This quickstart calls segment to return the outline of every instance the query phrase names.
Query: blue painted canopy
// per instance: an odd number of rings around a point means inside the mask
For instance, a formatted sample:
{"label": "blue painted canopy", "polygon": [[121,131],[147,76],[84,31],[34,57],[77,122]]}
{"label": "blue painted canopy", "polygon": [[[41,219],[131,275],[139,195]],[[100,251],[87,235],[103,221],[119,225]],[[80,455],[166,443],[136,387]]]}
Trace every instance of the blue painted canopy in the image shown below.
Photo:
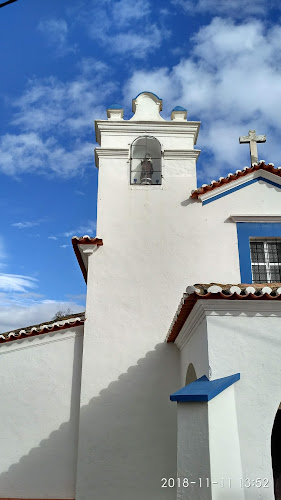
{"label": "blue painted canopy", "polygon": [[174,393],[170,396],[170,400],[180,402],[209,401],[222,392],[228,387],[240,379],[240,373],[237,373],[230,376],[210,381],[205,375],[188,385],[182,388],[178,391]]}

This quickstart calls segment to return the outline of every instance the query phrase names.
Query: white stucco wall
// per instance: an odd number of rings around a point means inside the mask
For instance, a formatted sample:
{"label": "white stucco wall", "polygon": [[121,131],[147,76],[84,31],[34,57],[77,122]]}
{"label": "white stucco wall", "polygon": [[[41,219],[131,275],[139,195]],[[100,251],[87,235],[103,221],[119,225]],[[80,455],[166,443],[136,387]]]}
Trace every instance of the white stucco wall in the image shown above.
{"label": "white stucco wall", "polygon": [[1,424],[0,431],[1,452],[0,457],[0,487],[1,497],[10,498],[74,498],[75,494],[80,384],[83,337],[83,326],[0,344],[0,420]]}
{"label": "white stucco wall", "polygon": [[[241,380],[235,386],[236,401],[242,465],[244,481],[248,478],[252,481],[261,478],[264,486],[269,479],[268,489],[264,487],[258,488],[252,486],[245,489],[245,499],[259,498],[268,500],[274,498],[272,481],[271,448],[271,436],[274,419],[281,400],[281,369],[280,364],[281,332],[279,303],[259,302],[258,307],[254,301],[248,302],[241,301],[230,304],[226,301],[214,301],[222,304],[215,304],[206,300],[208,333],[209,361],[213,379],[239,372],[241,373]],[[218,311],[219,306],[222,310],[216,313],[211,310]]]}
{"label": "white stucco wall", "polygon": [[[201,402],[196,402],[186,403],[182,403],[174,403],[177,408],[177,425],[178,429],[177,444],[177,474],[178,478],[177,483],[177,500],[212,500],[211,485],[207,487],[206,479],[210,479],[209,438],[208,407],[207,403]],[[188,483],[184,480],[187,479]]]}
{"label": "white stucco wall", "polygon": [[[262,183],[254,184],[203,207],[200,201],[190,199],[191,190],[196,187],[196,155],[193,151],[196,124],[183,122],[144,121],[140,119],[131,121],[96,122],[101,145],[97,153],[99,164],[99,176],[97,236],[103,239],[103,245],[88,258],[88,283],[81,399],[81,417],[86,413],[89,417],[80,419],[77,488],[77,499],[104,498],[110,500],[118,496],[124,500],[131,500],[133,490],[135,500],[146,498],[173,499],[175,494],[172,490],[163,491],[159,486],[161,477],[172,476],[176,469],[176,408],[169,401],[169,395],[180,387],[190,361],[194,364],[198,377],[209,368],[206,352],[204,328],[190,340],[190,346],[194,343],[194,356],[186,350],[181,363],[181,375],[176,345],[164,345],[164,339],[185,288],[189,284],[210,282],[235,283],[240,282],[236,224],[228,218],[237,213],[265,214],[279,213],[280,201],[280,190]],[[164,152],[162,186],[130,186],[129,144],[141,135],[155,136],[161,142]],[[266,203],[256,203],[262,198]]]}
{"label": "white stucco wall", "polygon": [[197,303],[182,329],[176,341],[181,354],[182,379],[190,362],[199,370],[198,377],[203,374],[204,367],[202,361],[209,366],[209,378],[213,380],[237,373],[241,373],[241,380],[210,401],[208,417],[211,473],[213,481],[225,476],[232,477],[232,486],[223,491],[213,486],[213,498],[237,498],[244,492],[246,500],[254,499],[274,500],[271,455],[271,436],[274,419],[281,400],[280,353],[281,343],[280,302],[239,300],[235,301],[221,300],[202,300]]}
{"label": "white stucco wall", "polygon": [[177,500],[183,500],[245,500],[244,491],[238,428],[237,423],[234,386],[231,386],[208,402],[183,402],[177,404],[178,425],[177,448]]}
{"label": "white stucco wall", "polygon": [[[117,494],[123,500],[131,500],[133,494],[135,500],[146,498],[172,499],[176,495],[174,489],[161,489],[161,478],[176,476],[176,447],[177,425],[176,407],[169,400],[169,395],[180,387],[179,353],[176,347],[163,342],[172,311],[180,297],[179,288],[175,286],[181,271],[174,260],[176,254],[172,228],[175,221],[171,209],[183,200],[182,177],[172,177],[168,196],[164,186],[130,186],[130,169],[127,157],[114,159],[114,150],[111,157],[100,157],[97,232],[105,243],[89,259],[87,300],[81,400],[81,416],[87,407],[93,416],[88,422],[80,424],[77,487],[77,498],[81,500],[95,498],[115,499]],[[126,139],[119,137],[118,143],[120,148],[138,136],[140,128],[143,132],[147,126],[132,121],[133,135],[127,132]],[[182,162],[185,182],[194,184],[194,176],[190,178],[190,165],[185,158]],[[108,132],[102,139],[102,146],[114,146],[114,133]],[[195,159],[191,173],[195,173]]]}
{"label": "white stucco wall", "polygon": [[239,380],[235,384],[229,387],[208,402],[209,450],[210,448],[210,487],[212,490],[212,500],[244,500],[245,496],[244,489],[239,437],[237,419],[235,393]]}

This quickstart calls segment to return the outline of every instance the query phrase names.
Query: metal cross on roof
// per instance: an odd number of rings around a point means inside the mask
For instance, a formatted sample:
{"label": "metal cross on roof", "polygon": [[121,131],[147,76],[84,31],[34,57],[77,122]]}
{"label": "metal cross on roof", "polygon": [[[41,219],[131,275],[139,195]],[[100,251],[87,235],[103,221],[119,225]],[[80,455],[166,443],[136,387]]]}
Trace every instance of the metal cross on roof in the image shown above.
{"label": "metal cross on roof", "polygon": [[261,143],[266,142],[266,135],[256,135],[255,130],[249,130],[249,135],[247,136],[240,136],[239,138],[239,142],[242,143],[249,143],[250,145],[250,149],[251,165],[258,162],[257,143]]}

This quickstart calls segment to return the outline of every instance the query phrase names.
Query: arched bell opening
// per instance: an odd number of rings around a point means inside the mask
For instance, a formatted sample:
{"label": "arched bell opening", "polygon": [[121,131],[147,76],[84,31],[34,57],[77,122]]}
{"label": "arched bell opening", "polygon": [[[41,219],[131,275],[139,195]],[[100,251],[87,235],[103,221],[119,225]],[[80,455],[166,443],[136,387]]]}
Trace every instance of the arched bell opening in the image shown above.
{"label": "arched bell opening", "polygon": [[274,484],[274,488],[275,500],[281,500],[281,404],[280,404],[275,417],[273,426],[272,430],[271,441],[271,450],[272,464]]}
{"label": "arched bell opening", "polygon": [[132,143],[131,148],[130,168],[131,184],[144,185],[161,185],[162,181],[162,161],[161,144],[155,137],[147,136],[143,136],[138,138]]}
{"label": "arched bell opening", "polygon": [[195,369],[193,364],[191,363],[190,363],[187,370],[186,376],[185,385],[187,385],[197,380],[197,377]]}

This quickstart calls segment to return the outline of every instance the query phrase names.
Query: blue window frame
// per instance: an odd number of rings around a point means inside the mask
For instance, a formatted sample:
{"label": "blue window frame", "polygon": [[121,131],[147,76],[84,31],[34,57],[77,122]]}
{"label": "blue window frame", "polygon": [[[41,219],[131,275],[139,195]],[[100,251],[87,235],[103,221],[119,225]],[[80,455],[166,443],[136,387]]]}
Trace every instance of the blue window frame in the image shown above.
{"label": "blue window frame", "polygon": [[252,283],[251,257],[250,252],[250,238],[281,238],[281,223],[255,223],[237,222],[237,226],[238,246],[240,265],[241,283]]}

